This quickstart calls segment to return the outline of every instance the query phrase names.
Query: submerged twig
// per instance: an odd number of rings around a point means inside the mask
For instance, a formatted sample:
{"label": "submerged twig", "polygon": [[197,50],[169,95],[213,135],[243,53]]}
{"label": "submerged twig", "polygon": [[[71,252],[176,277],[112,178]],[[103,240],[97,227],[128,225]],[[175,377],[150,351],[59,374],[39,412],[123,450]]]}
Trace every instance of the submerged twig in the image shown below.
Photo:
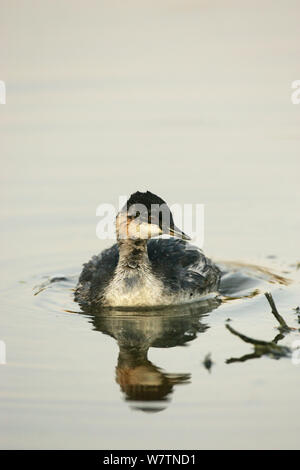
{"label": "submerged twig", "polygon": [[279,323],[280,325],[279,329],[286,331],[290,331],[295,329],[290,327],[289,327],[282,316],[279,313],[277,309],[273,298],[271,293],[269,292],[267,292],[264,294],[268,301],[271,308],[271,311],[274,316]]}
{"label": "submerged twig", "polygon": [[287,357],[291,352],[290,348],[283,346],[278,345],[277,342],[285,336],[281,335],[277,335],[274,340],[269,342],[252,338],[240,333],[227,324],[226,327],[231,333],[237,336],[245,342],[254,345],[254,353],[243,356],[240,358],[231,358],[225,361],[228,364],[235,362],[243,362],[249,359],[258,358],[264,355],[268,355],[272,357],[277,359],[281,357]]}
{"label": "submerged twig", "polygon": [[271,308],[272,313],[278,322],[280,326],[278,328],[280,333],[276,335],[272,341],[268,341],[258,340],[250,337],[238,332],[228,324],[226,324],[226,328],[233,334],[239,337],[244,342],[252,344],[254,347],[254,353],[245,355],[239,358],[231,358],[225,361],[228,364],[235,362],[242,362],[246,361],[250,359],[259,358],[264,355],[268,355],[276,359],[288,356],[292,353],[289,347],[276,344],[285,337],[285,333],[289,332],[296,329],[288,326],[284,319],[279,313],[276,306],[273,298],[270,292],[266,292],[265,295],[268,301]]}
{"label": "submerged twig", "polygon": [[238,358],[231,358],[226,360],[226,364],[230,364],[236,362],[245,362],[248,360],[260,358],[263,354],[262,353],[254,352],[255,353],[247,354]]}
{"label": "submerged twig", "polygon": [[233,328],[230,325],[226,324],[226,328],[233,334],[237,336],[245,342],[248,343],[252,344],[258,346],[256,345],[264,346],[270,344],[267,342],[262,340],[258,340],[247,336],[238,332]]}

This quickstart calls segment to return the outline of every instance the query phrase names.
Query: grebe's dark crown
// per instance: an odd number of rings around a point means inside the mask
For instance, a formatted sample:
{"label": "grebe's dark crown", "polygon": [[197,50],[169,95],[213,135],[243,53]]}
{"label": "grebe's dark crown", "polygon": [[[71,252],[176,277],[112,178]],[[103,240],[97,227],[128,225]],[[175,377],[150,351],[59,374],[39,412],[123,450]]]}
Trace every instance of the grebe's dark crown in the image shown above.
{"label": "grebe's dark crown", "polygon": [[136,191],[138,192],[133,193],[130,197],[126,203],[125,208],[128,209],[131,205],[138,204],[143,204],[148,210],[149,212],[151,209],[151,205],[157,204],[159,205],[163,204],[167,205],[166,203],[163,199],[149,191],[144,192]]}
{"label": "grebe's dark crown", "polygon": [[[122,210],[122,212],[130,212],[130,208],[132,208],[134,214],[138,213],[141,221],[159,226],[162,232],[162,233],[174,236],[188,240],[190,240],[190,237],[186,235],[179,229],[175,226],[172,214],[166,202],[160,197],[149,191],[143,192],[137,191],[131,195]],[[134,211],[136,207],[138,211]],[[141,206],[144,210],[141,211]]]}

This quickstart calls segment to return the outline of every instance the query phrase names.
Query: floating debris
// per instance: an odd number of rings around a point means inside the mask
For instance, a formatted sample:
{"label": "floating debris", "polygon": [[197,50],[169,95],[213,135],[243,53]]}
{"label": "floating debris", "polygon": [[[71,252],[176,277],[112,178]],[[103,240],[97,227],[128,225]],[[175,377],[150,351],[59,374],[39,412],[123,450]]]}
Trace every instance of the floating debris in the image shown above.
{"label": "floating debris", "polygon": [[210,373],[211,371],[212,366],[214,363],[211,358],[211,353],[208,353],[205,357],[203,363],[204,366]]}

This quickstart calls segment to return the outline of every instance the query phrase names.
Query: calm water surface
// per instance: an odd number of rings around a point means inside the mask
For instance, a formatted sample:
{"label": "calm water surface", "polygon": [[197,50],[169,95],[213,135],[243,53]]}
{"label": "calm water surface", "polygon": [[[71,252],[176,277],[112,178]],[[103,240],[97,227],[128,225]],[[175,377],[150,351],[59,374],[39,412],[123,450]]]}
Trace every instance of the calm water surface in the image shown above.
{"label": "calm water surface", "polygon": [[[268,356],[233,362],[227,360],[253,354],[254,348],[225,329],[227,318],[233,328],[253,338],[270,341],[280,332],[263,292],[271,290],[279,311],[291,327],[300,328],[295,308],[300,305],[299,272],[299,141],[300,107],[290,104],[290,83],[299,78],[299,3],[293,2],[225,2],[164,1],[146,7],[133,0],[117,7],[111,2],[27,2],[25,6],[16,1],[4,2],[0,25],[3,47],[0,59],[0,78],[7,82],[7,105],[0,105],[1,185],[1,300],[0,339],[6,342],[7,363],[0,366],[0,448],[300,448],[300,365],[294,365],[288,356],[277,360]],[[101,203],[117,203],[119,196],[147,188],[172,203],[205,203],[205,252],[229,270],[223,283],[221,301],[210,299],[194,305],[142,312],[103,312],[96,315],[83,314],[73,300],[73,291],[83,263],[114,241],[96,239],[96,207]],[[278,342],[289,347],[300,335],[296,329]],[[210,352],[213,363],[209,371],[203,363]],[[58,275],[66,278],[58,282],[49,282]]]}

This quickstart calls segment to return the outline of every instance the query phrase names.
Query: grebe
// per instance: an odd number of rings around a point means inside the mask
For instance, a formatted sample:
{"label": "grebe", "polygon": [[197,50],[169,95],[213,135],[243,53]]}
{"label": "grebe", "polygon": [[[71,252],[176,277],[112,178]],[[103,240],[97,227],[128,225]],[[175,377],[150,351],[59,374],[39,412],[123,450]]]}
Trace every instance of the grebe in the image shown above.
{"label": "grebe", "polygon": [[[191,239],[174,225],[172,213],[163,199],[148,191],[133,193],[116,218],[116,227],[117,243],[91,259],[88,263],[84,264],[75,293],[75,299],[84,310],[92,308],[113,307],[146,307],[178,304],[198,300],[204,295],[210,292],[217,292],[221,273],[218,267],[207,258],[199,248],[186,242]],[[164,239],[160,238],[152,239],[163,234],[167,234],[177,238]]]}

